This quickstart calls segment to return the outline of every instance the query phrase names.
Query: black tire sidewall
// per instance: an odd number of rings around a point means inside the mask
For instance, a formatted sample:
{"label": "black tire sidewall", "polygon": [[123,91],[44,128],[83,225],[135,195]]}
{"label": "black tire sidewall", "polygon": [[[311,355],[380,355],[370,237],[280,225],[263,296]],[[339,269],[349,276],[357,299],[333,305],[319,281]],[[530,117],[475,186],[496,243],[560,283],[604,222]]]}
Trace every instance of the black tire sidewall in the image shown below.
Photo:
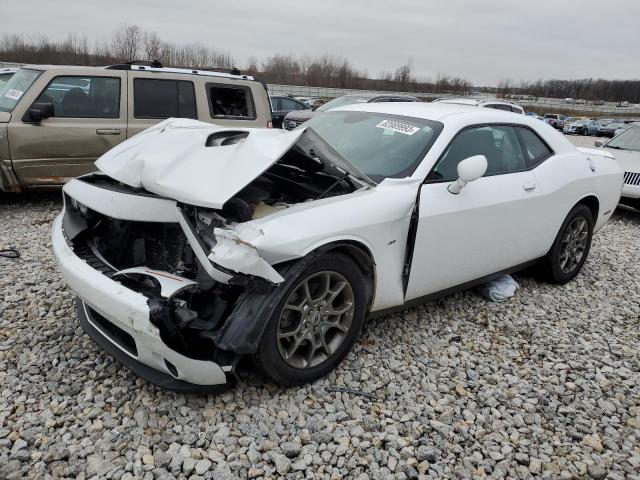
{"label": "black tire sidewall", "polygon": [[[362,272],[356,264],[346,255],[328,253],[311,262],[293,281],[272,313],[259,345],[255,358],[256,362],[264,374],[277,383],[287,386],[294,386],[311,382],[325,375],[337,366],[349,352],[359,335],[365,318],[367,303],[367,296]],[[319,365],[306,369],[297,369],[287,364],[281,356],[277,342],[277,331],[281,311],[290,294],[298,285],[302,279],[314,273],[325,270],[334,271],[344,276],[350,284],[354,295],[355,307],[351,327],[346,337],[334,355]]]}
{"label": "black tire sidewall", "polygon": [[[581,270],[588,257],[592,241],[594,224],[593,217],[590,209],[585,204],[581,204],[574,207],[567,216],[558,233],[551,250],[548,255],[547,260],[549,277],[553,282],[562,284],[567,282],[574,278]],[[581,216],[587,221],[588,229],[588,237],[585,251],[578,265],[571,272],[566,273],[561,270],[559,260],[562,238],[567,227],[571,222]]]}

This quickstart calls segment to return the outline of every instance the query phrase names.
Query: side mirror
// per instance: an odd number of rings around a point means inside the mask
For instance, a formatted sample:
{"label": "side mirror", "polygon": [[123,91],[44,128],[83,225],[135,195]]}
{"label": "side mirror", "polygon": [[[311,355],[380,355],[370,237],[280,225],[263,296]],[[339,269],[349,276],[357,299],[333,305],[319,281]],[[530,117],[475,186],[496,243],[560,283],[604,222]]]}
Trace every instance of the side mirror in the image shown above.
{"label": "side mirror", "polygon": [[54,107],[53,103],[47,102],[45,103],[35,103],[31,106],[27,112],[28,119],[22,119],[25,121],[33,123],[39,123],[43,120],[47,118],[51,117],[55,115]]}
{"label": "side mirror", "polygon": [[468,158],[460,162],[457,167],[458,179],[448,186],[448,191],[453,194],[459,194],[463,187],[468,183],[482,177],[486,172],[488,165],[486,157],[483,155],[477,155]]}
{"label": "side mirror", "polygon": [[596,141],[595,143],[595,147],[601,147],[605,144],[601,141]]}

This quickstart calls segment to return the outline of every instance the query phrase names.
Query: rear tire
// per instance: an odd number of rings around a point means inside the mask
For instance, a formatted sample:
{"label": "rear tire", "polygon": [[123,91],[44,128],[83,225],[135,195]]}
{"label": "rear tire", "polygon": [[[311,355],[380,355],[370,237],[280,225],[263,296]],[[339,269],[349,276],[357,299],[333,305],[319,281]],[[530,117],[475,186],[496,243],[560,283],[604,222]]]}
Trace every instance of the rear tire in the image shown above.
{"label": "rear tire", "polygon": [[293,282],[272,313],[254,358],[255,362],[262,372],[276,383],[287,386],[295,386],[311,382],[325,375],[339,364],[351,349],[359,335],[365,318],[367,297],[363,273],[349,257],[338,254],[327,254],[310,263]]}
{"label": "rear tire", "polygon": [[563,223],[550,251],[545,258],[542,265],[543,272],[548,281],[560,284],[566,283],[575,277],[581,270],[588,256],[592,240],[593,230],[593,217],[589,208],[583,204],[578,204],[570,212]]}

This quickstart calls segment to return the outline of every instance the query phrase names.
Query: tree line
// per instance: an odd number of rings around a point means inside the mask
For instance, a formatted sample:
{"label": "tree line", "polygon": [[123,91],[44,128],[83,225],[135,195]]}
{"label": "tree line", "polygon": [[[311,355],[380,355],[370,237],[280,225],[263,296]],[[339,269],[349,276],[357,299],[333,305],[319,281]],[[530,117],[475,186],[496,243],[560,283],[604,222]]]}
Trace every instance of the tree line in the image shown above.
{"label": "tree line", "polygon": [[255,58],[250,58],[245,66],[240,65],[231,54],[199,43],[191,43],[179,45],[164,41],[155,32],[142,30],[136,25],[122,25],[109,39],[90,42],[86,36],[69,34],[64,40],[54,41],[41,34],[29,35],[5,34],[0,37],[0,60],[8,62],[42,64],[91,65],[104,65],[128,62],[136,60],[148,61],[159,60],[164,66],[190,68],[230,70],[236,66],[266,82],[271,83],[354,89],[403,91],[419,93],[437,92],[465,95],[471,92],[472,84],[463,78],[440,75],[433,81],[429,78],[415,78],[411,61],[391,72],[383,72],[371,79],[366,70],[359,70],[344,57],[336,55],[307,56],[274,55],[260,62]]}
{"label": "tree line", "polygon": [[588,79],[567,80],[555,79],[531,81],[522,81],[517,85],[508,80],[502,80],[498,83],[497,92],[498,96],[529,95],[536,98],[542,97],[553,98],[571,98],[575,100],[581,99],[589,102],[606,101],[614,102],[627,101],[633,103],[640,103],[640,80],[616,80],[594,79]]}
{"label": "tree line", "polygon": [[[460,77],[441,74],[434,79],[416,77],[411,60],[400,66],[395,70],[370,76],[367,71],[356,68],[347,58],[338,55],[302,56],[277,54],[260,61],[256,58],[250,58],[245,66],[240,65],[230,53],[198,43],[176,44],[164,41],[154,31],[144,31],[136,25],[123,25],[109,38],[91,43],[87,37],[70,34],[62,41],[54,41],[41,34],[29,35],[1,35],[0,40],[0,60],[8,62],[42,64],[105,65],[139,60],[148,61],[158,60],[165,66],[204,69],[218,69],[229,70],[236,67],[268,83],[370,90],[380,90],[414,92],[419,95],[439,94],[469,95],[474,89],[470,81]],[[482,88],[478,90],[506,97],[516,95],[529,95],[535,97],[567,98],[582,99],[589,101],[627,101],[640,104],[640,80],[611,80],[597,79],[563,80],[552,79],[515,83],[510,80],[501,80],[495,88]]]}

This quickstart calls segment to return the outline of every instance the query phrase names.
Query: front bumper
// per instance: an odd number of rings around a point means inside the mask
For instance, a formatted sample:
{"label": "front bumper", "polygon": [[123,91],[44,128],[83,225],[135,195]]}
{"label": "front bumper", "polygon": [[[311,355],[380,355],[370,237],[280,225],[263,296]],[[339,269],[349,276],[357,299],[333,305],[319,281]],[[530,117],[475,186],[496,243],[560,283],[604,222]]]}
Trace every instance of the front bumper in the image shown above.
{"label": "front bumper", "polygon": [[624,184],[622,190],[622,197],[630,198],[635,199],[640,199],[640,185],[632,185]]}
{"label": "front bumper", "polygon": [[[167,388],[182,391],[205,391],[218,390],[228,382],[226,373],[232,371],[232,366],[221,366],[211,361],[198,360],[187,357],[171,349],[161,340],[159,329],[150,322],[150,312],[147,297],[126,287],[97,271],[76,255],[67,243],[62,226],[64,211],[54,220],[52,231],[52,247],[65,282],[80,298],[79,307],[81,324],[86,332],[118,360],[133,372],[151,383]],[[119,335],[115,335],[97,321],[99,317],[129,336],[135,346],[125,345]]]}

